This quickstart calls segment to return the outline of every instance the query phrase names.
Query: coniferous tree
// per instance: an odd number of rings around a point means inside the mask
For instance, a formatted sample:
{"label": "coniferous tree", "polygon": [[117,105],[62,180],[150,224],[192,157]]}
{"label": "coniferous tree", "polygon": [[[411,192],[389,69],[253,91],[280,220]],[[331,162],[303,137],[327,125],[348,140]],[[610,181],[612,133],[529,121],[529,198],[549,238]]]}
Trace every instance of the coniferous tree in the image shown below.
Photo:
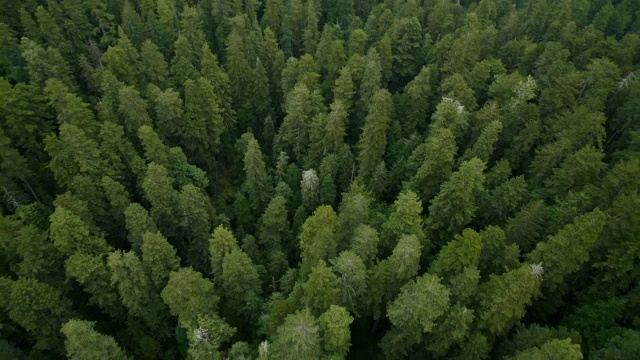
{"label": "coniferous tree", "polygon": [[386,149],[386,136],[388,124],[390,120],[392,109],[392,101],[390,93],[385,90],[380,90],[372,96],[368,114],[365,120],[365,124],[360,138],[358,162],[359,166],[358,177],[366,184],[370,187],[377,167],[382,163],[384,167],[383,155]]}
{"label": "coniferous tree", "polygon": [[536,1],[525,6],[504,1],[418,1],[254,0],[28,1],[6,0],[0,15],[0,314],[3,358],[87,358],[302,359],[360,357],[417,358],[633,358],[638,351],[636,334],[640,217],[640,110],[637,1]]}
{"label": "coniferous tree", "polygon": [[129,358],[125,352],[111,336],[105,335],[100,333],[94,329],[95,323],[76,319],[73,319],[64,324],[61,329],[66,338],[65,342],[66,354],[70,359],[85,359],[93,357],[116,360]]}
{"label": "coniferous tree", "polygon": [[432,201],[429,210],[429,216],[426,224],[431,233],[440,240],[440,244],[450,238],[473,220],[477,207],[475,203],[475,199],[480,192],[484,189],[484,177],[483,172],[485,168],[485,164],[480,159],[474,158],[462,164],[457,172],[453,173],[448,181],[441,185],[440,191]]}

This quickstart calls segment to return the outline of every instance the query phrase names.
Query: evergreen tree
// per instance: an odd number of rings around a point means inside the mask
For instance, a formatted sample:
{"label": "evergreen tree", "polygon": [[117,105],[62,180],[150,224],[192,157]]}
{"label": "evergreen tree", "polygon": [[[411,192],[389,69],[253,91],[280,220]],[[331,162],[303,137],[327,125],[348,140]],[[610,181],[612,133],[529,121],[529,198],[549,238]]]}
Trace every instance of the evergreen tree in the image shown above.
{"label": "evergreen tree", "polygon": [[501,275],[494,275],[485,283],[479,288],[479,305],[477,327],[482,330],[493,336],[501,335],[508,331],[514,323],[520,319],[525,313],[526,306],[530,304],[533,299],[539,292],[541,282],[530,266],[525,265]]}
{"label": "evergreen tree", "polygon": [[166,86],[169,80],[168,65],[158,47],[151,41],[147,39],[142,45],[140,55],[144,77],[146,82],[155,84],[162,87]]}
{"label": "evergreen tree", "polygon": [[260,278],[256,268],[249,257],[241,249],[235,249],[225,257],[222,263],[221,286],[224,292],[224,298],[228,315],[229,314],[250,323],[256,321],[261,310],[261,298],[262,290]]}
{"label": "evergreen tree", "polygon": [[376,170],[380,163],[384,163],[383,156],[386,149],[386,136],[388,124],[392,113],[392,101],[390,93],[385,90],[380,90],[372,96],[368,114],[365,120],[365,124],[360,138],[358,162],[359,166],[358,177],[367,185],[371,186],[372,178]]}
{"label": "evergreen tree", "polygon": [[430,99],[432,95],[431,82],[431,69],[425,66],[420,71],[416,77],[405,86],[403,94],[404,95],[403,104],[405,108],[406,116],[406,122],[404,125],[404,134],[409,135],[413,133],[420,126],[427,120],[430,107]]}
{"label": "evergreen tree", "polygon": [[336,242],[335,235],[338,225],[338,218],[333,210],[330,206],[324,205],[317,208],[309,218],[304,222],[299,236],[300,240],[300,247],[302,251],[302,256],[301,273],[305,276],[322,260],[326,261],[332,258],[336,255]]}
{"label": "evergreen tree", "polygon": [[339,302],[344,308],[357,315],[366,312],[369,304],[367,285],[368,278],[366,266],[362,259],[353,251],[344,251],[336,259],[332,260],[332,269],[338,276],[340,293],[339,294]]}
{"label": "evergreen tree", "polygon": [[287,97],[285,108],[286,115],[280,128],[278,134],[278,139],[286,151],[297,160],[300,160],[306,152],[306,148],[309,141],[309,133],[314,112],[314,100],[313,96],[305,84],[299,83],[293,89]]}
{"label": "evergreen tree", "polygon": [[441,185],[440,191],[432,201],[429,210],[429,216],[427,220],[427,227],[433,235],[437,237],[441,244],[452,237],[473,220],[477,207],[475,204],[475,199],[480,192],[484,189],[484,177],[483,172],[486,166],[480,159],[474,158],[462,164],[457,172],[453,173],[448,181]]}
{"label": "evergreen tree", "polygon": [[217,284],[222,280],[221,275],[222,277],[223,262],[225,257],[234,250],[238,249],[238,244],[232,232],[225,228],[225,227],[221,225],[216,227],[209,240],[209,248],[211,263],[212,274],[213,274]]}
{"label": "evergreen tree", "polygon": [[108,359],[119,360],[128,358],[125,352],[111,336],[105,335],[100,333],[94,329],[95,322],[73,319],[63,325],[61,331],[66,337],[65,343],[66,355],[71,359],[87,359],[97,357],[103,359]]}
{"label": "evergreen tree", "polygon": [[35,348],[49,349],[55,353],[62,354],[62,341],[59,330],[63,323],[67,321],[72,314],[71,302],[58,290],[49,285],[30,278],[19,278],[11,283],[6,290],[6,312],[10,320],[32,333],[36,341]]}
{"label": "evergreen tree", "polygon": [[192,328],[196,327],[200,317],[208,316],[215,317],[219,297],[215,293],[213,284],[199,273],[191,268],[182,268],[179,270],[171,273],[167,285],[161,292],[163,302],[169,307],[171,314],[178,317],[180,325],[184,327]]}
{"label": "evergreen tree", "polygon": [[[122,28],[118,28],[118,43],[114,46],[110,46],[103,55],[102,60],[105,64],[106,68],[112,72],[120,81],[132,86],[137,84],[139,80],[141,69],[140,56],[134,45],[129,39]],[[139,34],[139,32],[132,32],[135,34]]]}
{"label": "evergreen tree", "polygon": [[195,80],[188,80],[184,82],[185,102],[185,111],[183,119],[184,120],[182,128],[181,141],[182,146],[190,157],[196,159],[197,163],[206,169],[212,168],[212,159],[205,154],[214,154],[218,152],[222,134],[225,130],[219,100],[216,96],[212,85],[210,81],[202,77]]}
{"label": "evergreen tree", "polygon": [[321,314],[328,310],[330,306],[337,303],[340,290],[338,277],[333,273],[323,260],[319,260],[315,266],[311,270],[308,280],[300,286],[303,292],[301,301],[313,314]]}
{"label": "evergreen tree", "polygon": [[244,158],[245,183],[242,186],[243,191],[247,194],[247,198],[252,202],[254,211],[258,213],[263,209],[271,195],[271,187],[261,149],[257,141],[253,137],[248,142]]}
{"label": "evergreen tree", "polygon": [[283,359],[311,359],[321,357],[322,347],[320,329],[314,316],[307,310],[301,310],[301,311],[288,315],[281,326],[278,329],[277,334],[271,347],[267,343],[265,346],[270,356]]}
{"label": "evergreen tree", "polygon": [[180,264],[180,260],[177,255],[175,250],[159,232],[153,232],[147,231],[142,236],[142,243],[141,247],[142,259],[142,265],[146,274],[148,274],[150,280],[153,286],[158,292],[164,288],[171,272],[178,271]]}
{"label": "evergreen tree", "polygon": [[351,338],[349,326],[354,320],[344,308],[339,306],[331,305],[329,309],[318,318],[319,323],[322,335],[323,352],[332,357],[345,357],[351,345],[350,338]]}
{"label": "evergreen tree", "polygon": [[422,211],[422,206],[415,193],[408,191],[399,194],[398,198],[394,203],[388,218],[382,226],[382,230],[380,238],[382,246],[388,250],[393,249],[402,235],[414,235],[423,243],[423,247],[427,248],[424,243],[425,239],[421,215]]}
{"label": "evergreen tree", "polygon": [[436,195],[441,184],[449,178],[453,170],[456,148],[455,139],[449,129],[444,128],[442,129],[435,129],[431,135],[427,138],[424,149],[425,153],[424,158],[414,177],[409,181],[409,187],[418,193],[421,199],[425,204],[429,201]]}
{"label": "evergreen tree", "polygon": [[544,287],[551,291],[557,288],[557,286],[563,282],[563,278],[578,270],[581,264],[589,260],[589,250],[597,240],[605,224],[605,215],[600,210],[596,209],[575,219],[573,224],[569,224],[557,233],[546,241],[538,243],[536,247],[528,256],[531,261],[544,267],[545,271],[544,280]]}
{"label": "evergreen tree", "polygon": [[387,314],[393,326],[382,340],[382,346],[388,357],[396,354],[407,355],[410,348],[415,344],[420,343],[422,333],[430,332],[435,326],[435,320],[445,313],[449,307],[449,292],[445,286],[440,283],[440,278],[426,274],[408,283],[402,287],[398,296],[389,306]]}
{"label": "evergreen tree", "polygon": [[342,147],[344,143],[343,139],[346,134],[346,126],[348,114],[342,102],[338,100],[332,103],[330,107],[331,109],[330,113],[326,115],[322,114],[315,117],[312,121],[310,129],[310,136],[309,157],[307,161],[314,164],[319,164],[321,159],[325,156],[333,153],[337,153]]}

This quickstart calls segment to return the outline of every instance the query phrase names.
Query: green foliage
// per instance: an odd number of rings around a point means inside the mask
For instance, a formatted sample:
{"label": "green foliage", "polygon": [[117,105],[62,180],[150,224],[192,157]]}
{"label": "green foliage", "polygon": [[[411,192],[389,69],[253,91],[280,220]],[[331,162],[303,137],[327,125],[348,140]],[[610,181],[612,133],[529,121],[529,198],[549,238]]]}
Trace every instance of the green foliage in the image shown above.
{"label": "green foliage", "polygon": [[12,282],[8,291],[9,295],[6,299],[7,303],[6,309],[8,317],[14,322],[33,334],[36,341],[34,348],[43,350],[48,349],[60,354],[62,347],[59,330],[62,325],[72,314],[70,301],[58,290],[48,285],[29,278],[20,278]]}
{"label": "green foliage", "polygon": [[583,358],[579,345],[572,344],[570,339],[566,339],[562,340],[553,340],[546,343],[539,348],[537,346],[530,349],[519,353],[511,359],[566,359],[576,359],[578,360]]}
{"label": "green foliage", "polygon": [[471,229],[465,229],[461,235],[455,235],[454,240],[447,243],[440,251],[437,258],[432,263],[429,272],[442,277],[447,277],[453,274],[459,274],[463,272],[464,268],[471,266],[477,266],[480,260],[482,245],[482,238],[478,233]]}
{"label": "green foliage", "polygon": [[228,308],[227,313],[241,318],[250,319],[257,319],[261,309],[261,295],[262,291],[260,278],[258,273],[250,258],[245,253],[239,249],[235,249],[225,257],[222,264],[221,285],[224,292],[224,297]]}
{"label": "green foliage", "polygon": [[402,287],[398,296],[388,307],[388,317],[394,327],[386,334],[382,341],[382,346],[387,356],[394,356],[391,354],[407,354],[410,347],[420,342],[422,333],[431,332],[435,326],[435,320],[444,314],[450,306],[449,299],[449,292],[445,286],[441,284],[439,277],[425,274],[408,283]]}
{"label": "green foliage", "polygon": [[186,328],[192,328],[196,326],[199,317],[208,316],[215,316],[219,298],[215,293],[213,283],[191,268],[182,268],[177,271],[170,273],[167,285],[162,291],[161,295],[164,302],[169,308],[172,315],[177,316],[181,325]]}
{"label": "green foliage", "polygon": [[311,270],[322,260],[326,261],[332,258],[336,255],[336,247],[337,245],[335,235],[338,224],[338,218],[333,210],[330,206],[324,205],[317,208],[311,216],[304,222],[299,236],[302,255],[301,273],[304,275],[309,274]]}
{"label": "green foliage", "polygon": [[303,292],[302,303],[314,314],[321,314],[329,309],[330,305],[337,304],[340,290],[338,277],[328,268],[322,259],[311,270],[308,280],[300,286]]}
{"label": "green foliage", "polygon": [[180,264],[180,260],[177,255],[175,250],[159,232],[153,232],[147,231],[142,236],[142,243],[141,247],[142,257],[142,264],[154,287],[159,290],[164,288],[171,272],[178,271]]}
{"label": "green foliage", "polygon": [[307,310],[302,310],[286,317],[285,321],[278,329],[273,345],[267,345],[269,357],[273,357],[281,359],[313,359],[321,356],[322,346],[322,342],[320,328],[317,324],[316,318]]}
{"label": "green foliage", "polygon": [[475,204],[475,199],[480,192],[484,189],[484,177],[483,172],[485,168],[485,163],[478,158],[474,158],[461,164],[459,169],[440,187],[440,192],[431,202],[429,209],[429,216],[426,224],[433,234],[437,236],[440,241],[445,241],[461,231],[463,228],[473,220],[477,207]]}
{"label": "green foliage", "polygon": [[72,319],[62,326],[61,332],[66,336],[65,344],[66,352],[68,358],[77,360],[98,358],[105,359],[121,360],[129,358],[124,351],[111,336],[105,335],[98,332],[94,329],[95,323],[76,319]]}
{"label": "green foliage", "polygon": [[539,292],[541,280],[532,272],[532,270],[529,266],[525,265],[500,275],[492,275],[489,280],[480,287],[479,292],[478,328],[487,331],[489,335],[496,336],[501,335],[507,332],[515,322],[519,320],[525,313],[526,306],[530,304],[533,299]]}
{"label": "green foliage", "polygon": [[340,292],[339,296],[341,305],[348,310],[356,314],[367,310],[369,302],[367,284],[368,278],[367,269],[362,259],[352,251],[344,251],[336,259],[332,260],[332,269],[338,276]]}
{"label": "green foliage", "polygon": [[351,345],[350,340],[350,331],[349,326],[354,320],[344,308],[339,306],[331,305],[329,309],[318,318],[318,320],[322,335],[323,349],[326,354],[330,357],[344,357],[348,351]]}
{"label": "green foliage", "polygon": [[382,226],[382,230],[380,238],[382,246],[390,250],[394,247],[399,239],[403,235],[414,235],[423,243],[423,247],[428,247],[424,245],[425,237],[421,215],[422,211],[422,205],[414,192],[409,191],[400,193],[397,199],[392,206],[390,215]]}
{"label": "green foliage", "polygon": [[639,10],[637,1],[467,1],[209,0],[27,1],[5,0],[0,19],[0,358],[271,359],[416,358],[486,359],[491,358],[637,358],[638,288],[640,277],[640,137]]}
{"label": "green foliage", "polygon": [[544,282],[546,288],[552,290],[563,283],[564,277],[580,269],[580,265],[589,260],[589,251],[596,242],[605,224],[605,215],[597,209],[589,213],[577,217],[572,224],[567,225],[553,236],[549,237],[547,241],[538,243],[536,247],[528,256],[529,260],[534,263],[542,263],[545,269]]}
{"label": "green foliage", "polygon": [[216,227],[209,240],[209,248],[212,272],[217,281],[222,276],[223,262],[225,257],[234,250],[238,249],[238,244],[232,232],[230,231],[222,225]]}
{"label": "green foliage", "polygon": [[381,89],[371,96],[370,104],[368,108],[368,113],[365,120],[365,124],[360,137],[358,163],[359,167],[358,176],[362,181],[370,187],[373,181],[373,177],[377,167],[382,162],[384,167],[383,155],[386,149],[386,133],[392,110],[392,102],[391,95],[387,90]]}

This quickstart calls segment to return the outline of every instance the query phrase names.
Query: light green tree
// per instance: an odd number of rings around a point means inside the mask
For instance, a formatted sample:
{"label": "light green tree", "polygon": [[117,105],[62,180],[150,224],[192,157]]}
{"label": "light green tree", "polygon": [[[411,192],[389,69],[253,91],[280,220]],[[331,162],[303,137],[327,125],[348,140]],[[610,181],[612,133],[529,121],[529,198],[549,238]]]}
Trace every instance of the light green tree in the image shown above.
{"label": "light green tree", "polygon": [[86,321],[77,319],[73,319],[62,325],[61,332],[66,338],[65,342],[66,354],[69,359],[80,360],[91,359],[96,358],[114,360],[124,360],[129,358],[126,353],[118,344],[113,337],[106,335],[100,333],[94,329],[95,322]]}

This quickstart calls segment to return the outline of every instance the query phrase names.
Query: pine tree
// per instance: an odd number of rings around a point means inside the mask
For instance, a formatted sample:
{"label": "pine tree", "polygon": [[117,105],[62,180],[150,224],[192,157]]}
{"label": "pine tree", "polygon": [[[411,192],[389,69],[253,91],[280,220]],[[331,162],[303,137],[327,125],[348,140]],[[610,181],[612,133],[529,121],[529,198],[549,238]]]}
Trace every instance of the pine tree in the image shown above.
{"label": "pine tree", "polygon": [[139,128],[144,125],[151,126],[152,122],[147,110],[148,106],[147,102],[143,99],[138,91],[132,86],[121,87],[118,93],[118,99],[119,105],[118,110],[124,119],[124,124],[129,134],[136,134]]}
{"label": "pine tree", "polygon": [[414,345],[421,342],[422,334],[432,331],[435,326],[435,320],[444,314],[450,306],[449,299],[449,292],[445,286],[441,284],[438,277],[429,274],[425,274],[403,286],[397,298],[389,306],[387,314],[393,326],[383,339],[381,345],[388,357],[394,354],[408,355],[408,350]]}
{"label": "pine tree", "polygon": [[589,251],[594,245],[598,239],[605,223],[605,215],[598,209],[576,218],[573,223],[567,225],[555,235],[548,238],[548,240],[537,244],[536,248],[527,257],[532,263],[539,264],[544,267],[544,288],[550,291],[556,290],[558,286],[563,283],[564,277],[578,270],[581,264],[589,260]]}
{"label": "pine tree", "polygon": [[127,309],[130,315],[142,318],[151,329],[158,329],[161,324],[162,319],[163,305],[160,299],[159,293],[153,291],[152,285],[148,275],[145,271],[141,260],[135,253],[131,252],[122,253],[121,251],[116,251],[108,255],[107,264],[111,272],[111,282],[118,291],[123,304]]}
{"label": "pine tree", "polygon": [[200,58],[200,74],[211,82],[212,86],[220,107],[224,125],[225,131],[229,131],[235,128],[236,122],[236,112],[233,106],[229,76],[219,65],[215,54],[212,53],[209,46],[206,42],[202,48]]}
{"label": "pine tree", "polygon": [[400,78],[404,78],[413,76],[417,73],[421,66],[420,55],[421,47],[423,42],[422,35],[422,26],[416,17],[408,17],[400,19],[394,26],[392,33],[393,71],[394,74]]}
{"label": "pine tree", "polygon": [[378,252],[378,248],[379,238],[377,230],[371,226],[362,224],[356,227],[353,233],[353,236],[351,240],[350,249],[356,254],[370,267]]}
{"label": "pine tree", "polygon": [[370,48],[365,58],[365,66],[358,92],[357,114],[360,114],[362,117],[369,112],[369,106],[373,96],[380,90],[382,83],[382,68],[379,54],[375,48]]}
{"label": "pine tree", "polygon": [[208,316],[215,317],[219,298],[215,293],[213,283],[191,268],[183,268],[170,274],[168,283],[161,293],[164,303],[169,307],[171,314],[178,317],[180,325],[187,328],[197,328],[198,318]]}
{"label": "pine tree", "polygon": [[403,128],[404,134],[408,135],[412,134],[415,130],[422,129],[424,124],[427,120],[430,109],[430,103],[432,94],[431,83],[431,69],[424,65],[417,76],[405,86],[403,94],[404,98],[403,104],[406,108],[406,122]]}
{"label": "pine tree", "polygon": [[94,329],[95,322],[85,321],[84,320],[72,319],[62,326],[61,331],[66,338],[65,342],[66,354],[68,358],[76,360],[92,358],[115,360],[129,359],[125,352],[111,336],[105,335],[100,333]]}
{"label": "pine tree", "polygon": [[417,193],[424,204],[431,200],[438,192],[440,185],[450,177],[455,161],[456,145],[454,136],[449,129],[443,128],[434,130],[427,139],[425,144],[423,160],[415,175],[409,182],[409,188],[414,189]]}
{"label": "pine tree", "polygon": [[283,96],[281,90],[281,77],[285,62],[284,52],[279,48],[276,35],[269,27],[264,30],[263,41],[260,47],[261,51],[261,59],[263,62],[269,78],[270,92],[273,106],[276,113],[280,113],[280,106],[283,100]]}
{"label": "pine tree", "polygon": [[148,211],[141,205],[137,203],[131,203],[124,211],[126,227],[128,234],[128,239],[134,251],[139,252],[143,243],[143,235],[147,232],[155,233],[157,230],[155,222],[150,216]]}
{"label": "pine tree", "polygon": [[338,278],[326,264],[324,260],[319,260],[311,270],[308,280],[300,286],[303,293],[301,301],[313,314],[321,314],[328,310],[330,306],[338,303],[338,298],[340,291]]}
{"label": "pine tree", "polygon": [[182,233],[182,237],[188,245],[188,252],[187,257],[191,265],[196,269],[205,273],[209,266],[208,252],[209,246],[208,240],[211,229],[210,219],[211,215],[210,211],[211,207],[209,200],[203,192],[194,185],[188,184],[183,186],[178,196],[178,205],[180,213],[180,222]]}
{"label": "pine tree", "polygon": [[151,216],[160,227],[161,233],[171,236],[175,233],[178,222],[177,204],[178,198],[178,194],[172,186],[174,179],[169,176],[167,170],[162,166],[152,162],[148,166],[147,172],[142,184],[142,189],[145,197],[152,205],[150,212]]}
{"label": "pine tree", "polygon": [[447,279],[454,275],[463,273],[464,269],[472,266],[477,267],[480,261],[482,246],[482,238],[478,233],[471,229],[465,229],[461,235],[455,235],[453,240],[447,243],[440,251],[437,258],[431,264],[429,272],[433,274]]}
{"label": "pine tree", "polygon": [[345,357],[351,345],[351,341],[350,326],[354,319],[343,307],[331,305],[329,309],[318,318],[318,320],[322,335],[323,351],[332,357]]}
{"label": "pine tree", "polygon": [[366,312],[368,309],[369,302],[367,285],[368,279],[367,269],[362,259],[358,256],[356,252],[347,250],[342,252],[336,259],[331,260],[332,266],[332,270],[338,275],[339,285],[339,304],[351,312],[357,315]]}
{"label": "pine tree", "polygon": [[312,215],[304,222],[299,236],[300,240],[300,247],[302,251],[302,256],[301,273],[305,276],[322,260],[326,261],[332,258],[336,255],[336,242],[335,235],[338,225],[338,218],[333,210],[330,206],[324,205],[317,208]]}
{"label": "pine tree", "polygon": [[78,216],[69,210],[62,207],[58,206],[51,216],[50,238],[53,242],[55,248],[63,254],[69,256],[78,251],[88,254],[103,254],[109,252],[111,248],[101,237],[91,234],[89,225]]}
{"label": "pine tree", "polygon": [[484,188],[484,177],[483,172],[485,168],[485,164],[480,159],[474,158],[462,164],[457,172],[453,173],[448,181],[441,185],[440,191],[432,201],[429,207],[429,216],[427,220],[427,227],[432,234],[440,241],[435,244],[441,244],[451,238],[460,231],[473,220],[477,208],[475,200],[477,196]]}
{"label": "pine tree", "polygon": [[387,258],[377,263],[370,271],[370,288],[372,303],[372,308],[374,319],[378,319],[384,314],[385,310],[386,304],[396,297],[401,287],[417,275],[420,268],[420,261],[422,254],[422,247],[419,241],[415,235],[403,235],[399,240],[391,255]]}
{"label": "pine tree", "polygon": [[111,282],[111,271],[107,265],[106,259],[107,254],[92,255],[78,251],[69,257],[65,262],[65,268],[67,277],[76,281],[81,285],[84,291],[91,295],[89,303],[96,305],[106,313],[116,319],[122,318],[126,311],[119,296],[118,292]]}
{"label": "pine tree", "polygon": [[141,69],[140,56],[135,47],[129,39],[122,28],[118,28],[118,40],[116,46],[110,46],[103,55],[102,60],[105,64],[106,68],[112,72],[118,79],[131,86],[138,84]]}
{"label": "pine tree", "polygon": [[178,270],[180,266],[180,260],[176,253],[176,251],[162,235],[158,232],[154,232],[146,231],[142,236],[142,243],[141,247],[142,259],[142,265],[146,274],[148,275],[153,287],[158,292],[166,286],[170,273]]}
{"label": "pine tree", "polygon": [[476,157],[483,161],[488,162],[495,150],[495,144],[497,143],[500,133],[502,130],[502,124],[498,121],[494,121],[487,125],[482,131],[480,135],[472,147],[467,149],[460,159],[462,161]]}
{"label": "pine tree", "polygon": [[70,67],[59,50],[54,47],[49,47],[45,49],[27,37],[22,38],[20,47],[22,57],[26,63],[25,69],[28,74],[32,84],[42,86],[49,79],[56,79],[69,88],[74,89],[75,87]]}
{"label": "pine tree", "polygon": [[309,157],[307,161],[312,164],[319,164],[322,158],[327,155],[336,153],[341,149],[344,144],[343,140],[346,134],[346,126],[348,114],[343,104],[340,100],[336,100],[330,105],[331,111],[328,115],[321,114],[315,117],[312,121],[310,129],[310,136]]}
{"label": "pine tree", "polygon": [[168,65],[158,47],[151,41],[148,38],[142,45],[140,53],[141,62],[143,71],[142,75],[143,75],[146,83],[152,83],[165,88],[169,83]]}
{"label": "pine tree", "polygon": [[423,245],[424,248],[428,248],[424,243],[426,239],[423,227],[423,223],[421,215],[422,211],[422,205],[414,192],[409,191],[400,193],[397,199],[392,206],[389,216],[382,226],[382,230],[380,238],[381,244],[385,250],[390,251],[394,248],[397,242],[402,235],[415,235]]}
{"label": "pine tree", "polygon": [[571,339],[566,339],[562,340],[551,340],[540,347],[533,347],[525,351],[523,351],[510,358],[515,360],[537,358],[560,359],[573,359],[578,360],[583,358],[583,355],[580,349],[580,345],[571,343]]}
{"label": "pine tree", "polygon": [[242,323],[253,323],[257,320],[261,310],[262,300],[261,301],[262,290],[260,278],[256,268],[249,257],[241,249],[235,249],[225,256],[222,264],[221,283],[221,287],[224,292],[224,296],[226,313],[238,319]]}
{"label": "pine tree", "polygon": [[339,208],[339,215],[338,219],[339,223],[338,235],[339,241],[342,246],[350,242],[354,234],[355,229],[360,225],[369,223],[371,215],[371,208],[373,200],[369,194],[359,182],[354,182],[347,191],[343,194],[343,198]]}
{"label": "pine tree", "polygon": [[314,100],[312,95],[306,85],[299,83],[293,89],[287,97],[285,109],[286,115],[280,128],[277,137],[283,148],[298,161],[306,154],[306,149],[308,142],[311,123],[314,113]]}
{"label": "pine tree", "polygon": [[245,180],[242,186],[242,190],[247,194],[247,198],[252,202],[254,211],[258,214],[261,212],[271,195],[272,191],[261,149],[256,139],[252,138],[248,142],[244,158],[244,162]]}
{"label": "pine tree", "polygon": [[197,163],[205,169],[209,169],[213,167],[211,157],[205,155],[218,153],[222,134],[225,130],[219,100],[216,96],[212,85],[210,81],[202,77],[195,80],[188,80],[184,83],[185,101],[185,114],[184,112],[181,140],[181,144],[191,158],[196,159]]}
{"label": "pine tree", "polygon": [[334,103],[341,102],[348,117],[351,111],[353,103],[353,99],[355,92],[352,73],[348,65],[343,67],[340,71],[335,83],[333,91],[333,99]]}
{"label": "pine tree", "polygon": [[478,329],[485,331],[491,336],[498,336],[503,334],[509,330],[525,313],[526,306],[530,304],[533,299],[539,292],[540,285],[541,281],[534,273],[529,265],[524,265],[501,275],[492,275],[488,282],[484,283],[479,290],[479,303],[477,323]]}
{"label": "pine tree", "polygon": [[63,350],[60,328],[69,318],[72,314],[71,303],[59,290],[54,288],[49,285],[30,278],[20,278],[12,282],[8,289],[8,296],[5,300],[8,306],[6,311],[9,319],[30,332],[36,340],[36,346],[47,348],[54,353],[62,354]]}
{"label": "pine tree", "polygon": [[432,121],[430,126],[432,129],[441,128],[449,128],[458,142],[465,133],[468,127],[468,113],[458,100],[450,98],[442,98],[442,100],[436,107],[436,109],[431,118]]}
{"label": "pine tree", "polygon": [[371,186],[372,178],[377,166],[384,161],[383,156],[386,150],[386,134],[392,111],[392,102],[391,95],[387,90],[381,89],[372,96],[368,114],[365,120],[365,124],[360,137],[358,162],[359,166],[358,177],[366,184]]}
{"label": "pine tree", "polygon": [[239,249],[238,244],[232,232],[221,225],[215,228],[209,240],[209,249],[212,273],[216,284],[221,284],[222,278],[223,262],[225,257],[234,250]]}
{"label": "pine tree", "polygon": [[81,98],[70,92],[68,86],[58,79],[53,78],[46,81],[44,90],[51,104],[58,114],[57,119],[59,125],[68,124],[78,127],[91,137],[95,137],[98,131],[99,124],[95,121],[95,117],[89,108],[89,104],[83,102]]}
{"label": "pine tree", "polygon": [[272,346],[270,347],[266,344],[268,350],[269,356],[281,359],[312,359],[321,357],[321,337],[320,330],[315,317],[307,309],[288,315],[283,324],[279,327]]}
{"label": "pine tree", "polygon": [[288,242],[290,235],[290,227],[287,214],[286,199],[280,195],[276,195],[271,200],[259,221],[258,234],[258,239],[261,245],[269,252],[284,249]]}

